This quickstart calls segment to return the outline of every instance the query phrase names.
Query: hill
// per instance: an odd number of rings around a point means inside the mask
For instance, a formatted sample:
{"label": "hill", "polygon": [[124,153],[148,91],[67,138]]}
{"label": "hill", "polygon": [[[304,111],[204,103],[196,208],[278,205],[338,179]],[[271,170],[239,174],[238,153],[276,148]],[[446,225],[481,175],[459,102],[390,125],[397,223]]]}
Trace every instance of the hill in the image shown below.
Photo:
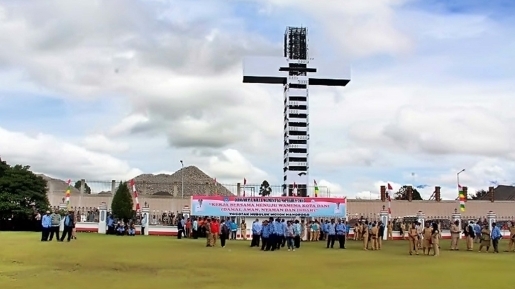
{"label": "hill", "polygon": [[165,196],[163,195],[181,196],[181,180],[184,176],[184,196],[201,195],[212,195],[216,194],[224,196],[229,196],[234,195],[227,188],[219,184],[215,186],[214,179],[195,166],[188,166],[170,175],[168,174],[160,174],[156,175],[150,174],[145,174],[138,176],[134,179],[138,190],[141,194],[158,195]]}
{"label": "hill", "polygon": [[[38,176],[40,176],[45,180],[47,181],[47,189],[49,192],[53,192],[55,193],[64,195],[67,189],[68,185],[65,181],[58,179],[53,178],[42,174],[38,174]],[[79,190],[72,186],[74,185],[72,184],[71,194],[80,194]]]}
{"label": "hill", "polygon": [[[181,183],[182,175],[184,178],[184,196],[187,197],[194,195],[212,195],[216,194],[224,196],[235,195],[225,187],[219,184],[215,186],[214,179],[195,166],[188,166],[170,175],[168,174],[143,174],[134,178],[139,195],[153,195],[165,197],[168,196],[181,197]],[[43,175],[39,175],[47,181],[47,185],[48,191],[57,194],[64,194],[68,185],[64,180],[57,179]],[[98,194],[111,195],[111,190],[102,190]],[[79,190],[73,187],[71,193],[74,194],[80,194]]]}

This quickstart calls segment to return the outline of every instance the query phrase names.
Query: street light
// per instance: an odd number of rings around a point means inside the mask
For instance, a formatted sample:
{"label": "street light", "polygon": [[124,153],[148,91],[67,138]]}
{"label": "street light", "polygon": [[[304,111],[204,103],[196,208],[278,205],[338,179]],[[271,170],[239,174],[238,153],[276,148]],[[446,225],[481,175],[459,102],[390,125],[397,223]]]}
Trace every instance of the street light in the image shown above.
{"label": "street light", "polygon": [[184,170],[183,172],[184,165],[182,160],[180,160],[181,166],[181,198],[184,198]]}
{"label": "street light", "polygon": [[[457,173],[457,179],[458,191],[460,191],[460,186],[459,175],[465,171],[465,169],[463,169]],[[459,195],[458,198],[459,200]]]}
{"label": "street light", "polygon": [[458,188],[460,186],[459,175],[465,171],[465,169],[463,169],[457,173],[457,180]]}

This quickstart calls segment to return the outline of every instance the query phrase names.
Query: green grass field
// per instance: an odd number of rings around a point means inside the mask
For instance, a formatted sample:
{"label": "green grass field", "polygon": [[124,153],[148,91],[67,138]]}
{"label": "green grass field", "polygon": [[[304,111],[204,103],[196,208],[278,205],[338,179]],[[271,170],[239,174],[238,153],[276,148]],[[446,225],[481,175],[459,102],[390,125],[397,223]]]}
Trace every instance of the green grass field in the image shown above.
{"label": "green grass field", "polygon": [[[414,289],[479,288],[514,289],[512,278],[515,253],[490,254],[474,252],[442,250],[440,257],[424,256],[409,256],[407,252],[408,244],[403,241],[384,242],[384,249],[380,251],[362,251],[360,242],[348,241],[348,250],[326,249],[323,243],[303,243],[301,249],[294,252],[283,250],[276,252],[264,252],[248,247],[249,243],[241,241],[230,241],[226,248],[206,248],[204,240],[180,240],[170,237],[119,237],[84,233],[78,235],[78,240],[67,243],[39,243],[39,233],[12,233],[0,232],[0,288],[71,288],[76,289],[89,288],[190,288],[194,289],[209,288],[213,289],[292,288],[399,288]],[[507,241],[501,241],[501,252],[506,249]],[[449,248],[449,242],[443,241],[442,249]]]}

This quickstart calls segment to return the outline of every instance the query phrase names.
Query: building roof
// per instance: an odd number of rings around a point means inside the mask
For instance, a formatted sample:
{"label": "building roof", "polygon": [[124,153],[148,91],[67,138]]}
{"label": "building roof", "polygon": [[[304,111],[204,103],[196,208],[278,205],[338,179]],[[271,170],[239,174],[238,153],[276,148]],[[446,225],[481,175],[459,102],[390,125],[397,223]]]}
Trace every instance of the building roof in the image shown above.
{"label": "building roof", "polygon": [[[514,186],[500,185],[494,189],[494,201],[515,201],[515,188]],[[485,194],[481,199],[482,200],[489,200],[490,198],[489,194]]]}

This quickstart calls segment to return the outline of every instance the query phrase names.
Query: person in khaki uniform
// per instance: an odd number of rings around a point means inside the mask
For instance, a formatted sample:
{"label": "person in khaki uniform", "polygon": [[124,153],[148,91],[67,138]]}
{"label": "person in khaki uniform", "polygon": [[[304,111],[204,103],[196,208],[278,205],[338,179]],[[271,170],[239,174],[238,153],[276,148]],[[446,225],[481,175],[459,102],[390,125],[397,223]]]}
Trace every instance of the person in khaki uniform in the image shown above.
{"label": "person in khaki uniform", "polygon": [[378,228],[375,222],[374,222],[370,231],[370,236],[372,244],[372,250],[378,250],[379,247],[378,242]]}
{"label": "person in khaki uniform", "polygon": [[363,248],[364,250],[368,250],[368,242],[369,238],[368,225],[368,221],[365,221],[361,228],[361,234],[360,234],[363,239]]}
{"label": "person in khaki uniform", "polygon": [[451,250],[459,250],[459,242],[460,234],[459,221],[456,220],[451,226],[450,230],[451,236]]}
{"label": "person in khaki uniform", "polygon": [[393,226],[392,221],[390,221],[388,222],[387,231],[387,239],[389,240],[393,240]]}
{"label": "person in khaki uniform", "polygon": [[204,223],[205,233],[206,231],[206,247],[210,247],[212,246],[212,242],[211,225],[211,219],[207,219]]}
{"label": "person in khaki uniform", "polygon": [[354,226],[354,233],[353,240],[355,241],[359,240],[360,230],[361,230],[360,225],[360,224],[358,221]]}
{"label": "person in khaki uniform", "polygon": [[410,246],[409,250],[409,254],[412,255],[414,251],[417,256],[418,254],[418,248],[417,244],[418,240],[418,234],[415,223],[412,223],[411,226],[408,231],[409,246]]}
{"label": "person in khaki uniform", "polygon": [[240,228],[240,233],[242,237],[243,240],[247,240],[247,225],[244,219],[241,221]]}
{"label": "person in khaki uniform", "polygon": [[513,252],[515,252],[515,221],[512,221],[511,223],[511,227],[509,229],[510,233],[510,237],[508,251]]}
{"label": "person in khaki uniform", "polygon": [[438,229],[438,224],[434,223],[433,223],[432,237],[431,241],[434,253],[433,256],[439,256],[440,251],[439,248],[439,239],[440,233]]}
{"label": "person in khaki uniform", "polygon": [[483,247],[486,247],[486,252],[488,252],[490,247],[491,239],[490,235],[491,233],[488,227],[488,225],[483,225],[482,227],[480,239],[480,244],[479,251],[477,252],[482,252]]}
{"label": "person in khaki uniform", "polygon": [[429,255],[431,249],[432,239],[432,230],[429,223],[425,223],[425,228],[424,228],[422,233],[423,235],[423,254],[425,254]]}
{"label": "person in khaki uniform", "polygon": [[420,222],[416,222],[416,225],[418,236],[417,244],[416,244],[419,250],[421,250],[423,246],[422,245],[422,238],[423,228],[421,223]]}
{"label": "person in khaki uniform", "polygon": [[409,234],[408,232],[411,225],[408,224],[404,222],[402,222],[401,225],[403,231],[403,235],[401,237],[405,240],[409,239]]}

